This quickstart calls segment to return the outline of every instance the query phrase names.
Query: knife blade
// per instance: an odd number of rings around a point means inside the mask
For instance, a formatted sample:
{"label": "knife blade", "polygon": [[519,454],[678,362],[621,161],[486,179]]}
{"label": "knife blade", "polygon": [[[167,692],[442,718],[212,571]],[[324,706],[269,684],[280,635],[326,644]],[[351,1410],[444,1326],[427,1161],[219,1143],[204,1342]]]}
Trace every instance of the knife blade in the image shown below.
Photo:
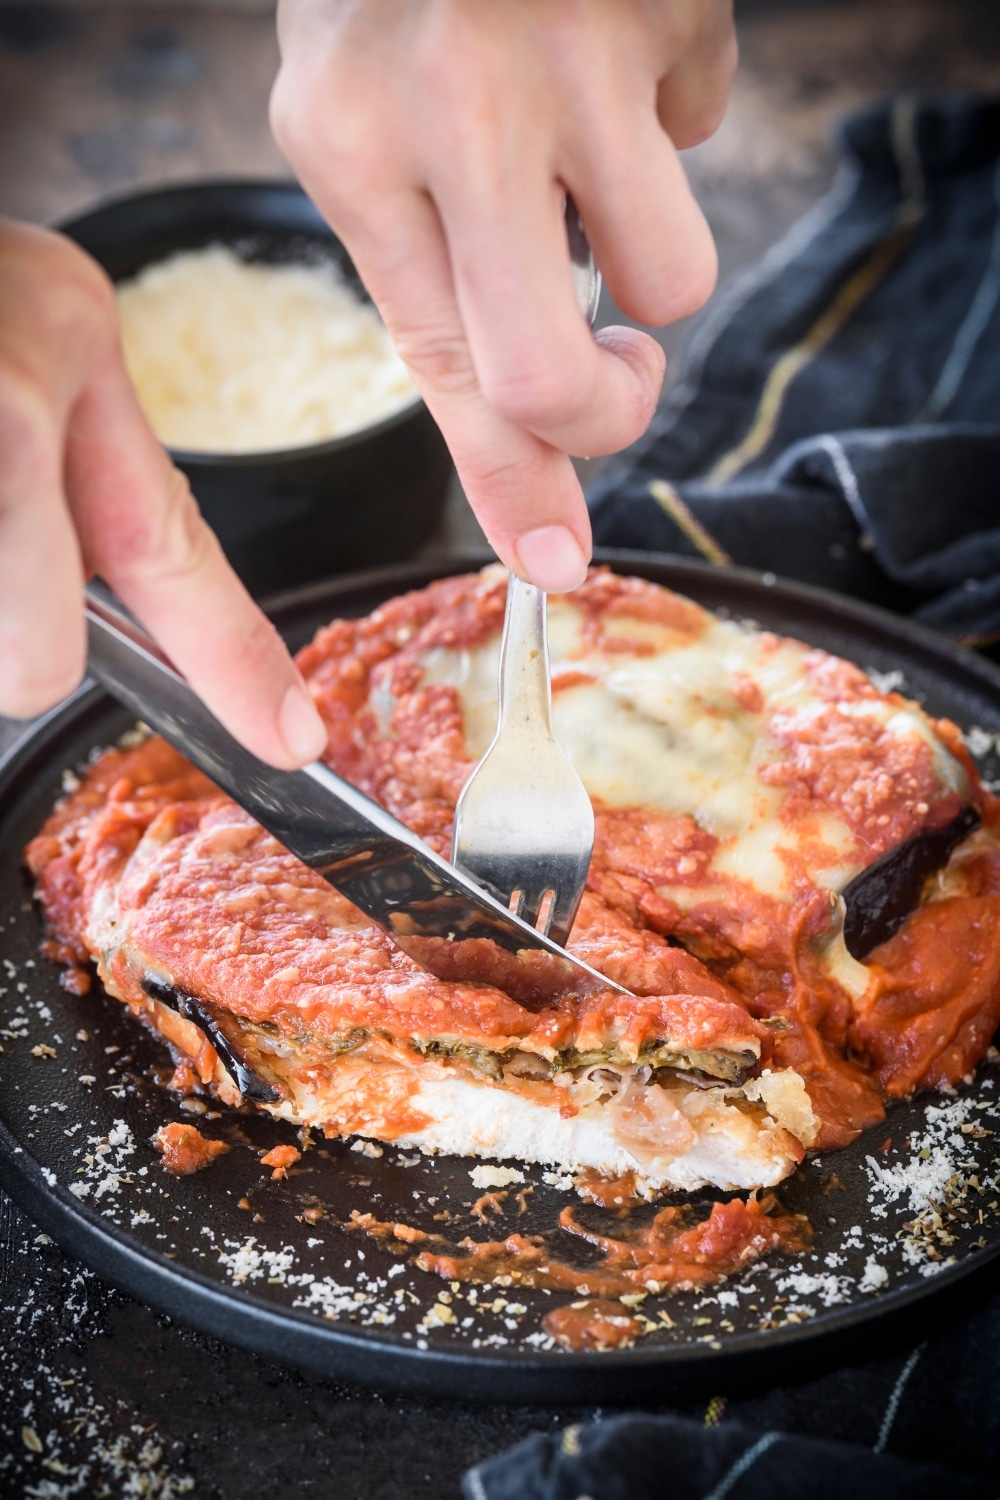
{"label": "knife blade", "polygon": [[629,993],[517,918],[467,876],[437,854],[392,815],[322,763],[314,762],[299,771],[277,770],[256,757],[227,732],[147,634],[137,624],[87,590],[88,670],[108,691],[184,755],[293,854],[318,873],[389,934],[393,941],[420,965],[441,979],[496,985],[527,1009],[542,1009],[555,995],[610,990]]}

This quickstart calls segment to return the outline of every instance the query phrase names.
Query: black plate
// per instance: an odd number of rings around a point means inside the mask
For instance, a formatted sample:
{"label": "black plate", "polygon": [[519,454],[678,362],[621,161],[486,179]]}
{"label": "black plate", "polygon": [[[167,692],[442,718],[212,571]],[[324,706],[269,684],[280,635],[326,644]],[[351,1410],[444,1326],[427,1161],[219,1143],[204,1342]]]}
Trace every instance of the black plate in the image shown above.
{"label": "black plate", "polygon": [[[42,931],[19,855],[59,794],[62,775],[129,728],[126,715],[92,687],[52,714],[0,765],[0,962],[0,1176],[13,1197],[62,1245],[131,1295],[213,1335],[330,1375],[422,1393],[499,1401],[605,1401],[724,1380],[773,1356],[781,1362],[819,1336],[857,1335],[883,1314],[908,1307],[977,1268],[1000,1251],[1000,1187],[994,1185],[1000,1066],[988,1059],[974,1082],[951,1097],[928,1096],[890,1108],[889,1119],[847,1150],[807,1162],[778,1192],[787,1208],[808,1213],[816,1229],[815,1249],[804,1257],[759,1263],[709,1294],[683,1294],[643,1304],[653,1320],[664,1310],[672,1321],[624,1352],[574,1355],[546,1346],[540,1320],[559,1298],[514,1287],[455,1291],[342,1225],[353,1209],[435,1230],[445,1209],[456,1215],[448,1234],[498,1237],[471,1218],[473,1161],[385,1149],[370,1156],[342,1142],[318,1143],[283,1182],[273,1182],[257,1160],[261,1148],[297,1138],[291,1128],[254,1114],[214,1111],[196,1122],[233,1148],[203,1173],[179,1180],[165,1175],[148,1138],[165,1119],[192,1119],[155,1079],[166,1063],[164,1050],[101,992],[72,998],[36,950]],[[1000,732],[1000,670],[930,634],[868,607],[757,575],[637,554],[609,554],[616,567],[673,586],[707,604],[832,649],[879,673],[902,673],[904,690],[978,734],[986,777],[997,775],[992,737]],[[387,570],[312,588],[276,602],[274,615],[294,646],[334,614],[361,614],[393,594],[469,564],[458,563]],[[577,1197],[532,1168],[523,1172],[533,1191],[522,1216],[508,1199],[505,1230],[553,1234],[558,1209]],[[597,1223],[601,1211],[578,1204],[579,1217]],[[951,1204],[937,1220],[926,1198]],[[892,1196],[904,1170],[913,1186]],[[312,1225],[302,1215],[318,1207],[325,1215]]]}

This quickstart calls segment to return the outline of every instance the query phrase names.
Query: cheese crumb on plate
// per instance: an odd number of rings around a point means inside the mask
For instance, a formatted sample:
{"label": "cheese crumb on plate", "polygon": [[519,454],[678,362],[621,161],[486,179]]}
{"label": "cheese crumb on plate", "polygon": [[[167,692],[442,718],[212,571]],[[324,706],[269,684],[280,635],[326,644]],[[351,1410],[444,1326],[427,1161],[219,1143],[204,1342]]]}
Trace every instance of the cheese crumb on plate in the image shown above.
{"label": "cheese crumb on plate", "polygon": [[469,1174],[474,1186],[481,1190],[506,1187],[512,1184],[519,1184],[524,1182],[525,1178],[523,1171],[513,1168],[485,1165],[481,1165],[471,1170]]}

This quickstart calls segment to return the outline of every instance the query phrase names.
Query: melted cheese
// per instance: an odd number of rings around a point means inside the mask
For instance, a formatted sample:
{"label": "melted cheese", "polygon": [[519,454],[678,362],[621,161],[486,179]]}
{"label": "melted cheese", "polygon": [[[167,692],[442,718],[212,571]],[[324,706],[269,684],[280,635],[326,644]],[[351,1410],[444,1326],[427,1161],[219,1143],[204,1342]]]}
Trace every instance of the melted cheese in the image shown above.
{"label": "melted cheese", "polygon": [[[822,860],[809,871],[816,886],[838,892],[864,864],[853,829],[830,808],[788,824],[779,816],[787,791],[761,781],[761,769],[785,756],[767,728],[776,711],[794,728],[805,727],[831,705],[818,696],[805,664],[809,648],[794,640],[780,640],[731,621],[706,617],[706,628],[695,638],[653,621],[619,618],[605,622],[605,639],[613,633],[615,650],[594,649],[585,638],[583,614],[567,599],[550,603],[549,627],[555,733],[596,803],[610,810],[649,806],[671,815],[689,815],[720,841],[709,868],[717,877],[734,877],[779,900],[793,898],[788,857],[806,840]],[[495,638],[473,649],[436,648],[423,658],[425,681],[453,685],[462,699],[467,755],[478,760],[495,730],[499,640]],[[837,701],[841,713],[870,719],[894,737],[917,737],[931,746],[937,776],[952,790],[962,790],[965,773],[920,714],[888,698]],[[762,697],[760,710],[746,709],[737,695],[739,683],[754,685]],[[682,906],[690,903],[690,891],[684,885],[659,887],[662,895]],[[560,675],[572,674],[561,689]]]}
{"label": "melted cheese", "polygon": [[375,310],[352,291],[332,263],[281,266],[247,263],[222,245],[170,256],[117,289],[126,364],[144,410],[162,443],[191,451],[230,453],[275,450],[320,442],[369,426],[417,398],[414,386]]}
{"label": "melted cheese", "polygon": [[[682,1117],[683,1141],[635,1141],[624,1126],[620,1112],[600,1104],[561,1111],[549,1097],[533,1097],[526,1091],[479,1082],[428,1063],[420,1067],[414,1079],[405,1078],[408,1108],[417,1124],[401,1133],[385,1127],[373,1104],[369,1120],[363,1092],[353,1097],[351,1131],[432,1153],[535,1162],[564,1171],[592,1170],[612,1178],[634,1172],[639,1193],[649,1197],[666,1188],[692,1192],[708,1185],[726,1190],[745,1190],[781,1182],[801,1159],[800,1137],[805,1145],[816,1137],[817,1121],[801,1078],[789,1069],[764,1076],[741,1089],[673,1089],[668,1097]],[[314,1073],[283,1075],[288,1095],[280,1104],[265,1107],[278,1118],[321,1126],[331,1119],[331,1091],[318,1087]],[[767,1114],[754,1116],[738,1107],[744,1097],[762,1102]],[[653,1085],[650,1092],[667,1100],[666,1092]]]}

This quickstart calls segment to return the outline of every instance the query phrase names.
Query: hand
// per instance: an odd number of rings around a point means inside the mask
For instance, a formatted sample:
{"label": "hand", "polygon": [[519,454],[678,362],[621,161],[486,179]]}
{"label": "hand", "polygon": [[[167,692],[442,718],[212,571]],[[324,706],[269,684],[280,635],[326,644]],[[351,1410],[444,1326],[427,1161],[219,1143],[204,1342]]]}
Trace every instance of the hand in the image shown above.
{"label": "hand", "polygon": [[451,449],[468,498],[498,555],[523,577],[552,590],[581,583],[591,547],[589,518],[569,456],[614,452],[635,440],[650,422],[662,381],[664,360],[656,341],[634,330],[608,327],[592,338],[576,305],[568,264],[562,206],[567,190],[576,200],[608,287],[627,315],[652,325],[672,321],[700,307],[715,283],[716,259],[710,233],[686,183],[676,151],[708,136],[721,119],[736,56],[730,0],[278,0],[282,64],[272,98],[272,128],[298,176],[347,248]]}
{"label": "hand", "polygon": [[229,567],[216,539],[202,519],[183,476],[173,467],[142,414],[122,361],[113,288],[98,266],[68,240],[46,231],[0,220],[0,713],[27,717],[49,708],[79,683],[86,663],[82,591],[87,574],[97,573],[114,588],[230,731],[261,758],[287,769],[319,756],[327,741],[322,722],[282,642]]}

